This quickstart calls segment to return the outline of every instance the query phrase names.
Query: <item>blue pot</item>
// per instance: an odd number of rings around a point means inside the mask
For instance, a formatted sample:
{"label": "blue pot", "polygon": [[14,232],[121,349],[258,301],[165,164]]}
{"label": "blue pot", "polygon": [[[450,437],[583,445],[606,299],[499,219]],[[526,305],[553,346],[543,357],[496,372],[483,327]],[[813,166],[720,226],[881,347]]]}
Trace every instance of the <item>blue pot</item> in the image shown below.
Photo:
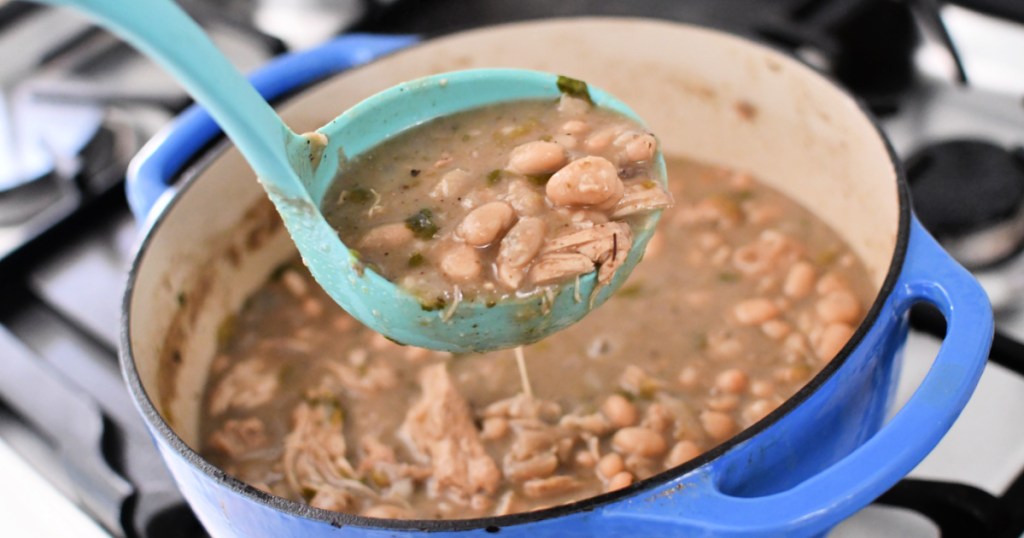
{"label": "blue pot", "polygon": [[[679,63],[679,93],[661,94],[661,86],[636,88],[636,79],[621,67],[600,84],[634,104],[627,96],[653,107],[694,107],[683,119],[721,113],[721,118],[681,146],[713,158],[734,140],[753,136],[731,160],[765,178],[790,165],[798,178],[804,165],[821,167],[821,178],[840,177],[827,193],[805,180],[822,204],[804,202],[843,230],[869,259],[885,256],[877,265],[879,293],[865,320],[841,353],[793,397],[760,422],[697,459],[621,490],[561,507],[504,517],[447,521],[390,521],[329,512],[266,494],[232,478],[199,456],[188,444],[196,439],[197,389],[212,355],[210,340],[219,317],[237,307],[279,259],[288,257],[287,238],[252,223],[261,213],[232,211],[261,196],[251,177],[235,178],[241,169],[209,117],[197,107],[186,111],[135,160],[127,185],[132,210],[150,228],[132,271],[126,298],[121,362],[132,394],[181,490],[210,533],[216,536],[402,536],[428,532],[436,535],[567,536],[813,535],[823,533],[882,494],[926,456],[957,418],[979,379],[992,338],[993,320],[987,298],[975,280],[945,253],[914,218],[898,161],[874,123],[841,91],[810,70],[768,49],[716,32],[668,23],[622,19],[584,19],[521,24],[453,36],[393,53],[415,41],[406,37],[350,35],[311,51],[282,57],[252,75],[252,82],[271,100],[307,87],[289,101],[300,109],[310,93],[329,91],[335,79],[346,81],[348,90],[325,115],[332,118],[344,104],[412,74],[482,63],[549,69],[567,65],[594,81],[606,59],[634,45],[643,59],[671,55],[646,75]],[[936,306],[947,318],[948,333],[930,371],[908,403],[886,422],[896,385],[910,306],[921,301]],[[759,126],[747,126],[714,102],[751,88],[747,98],[760,101]],[[237,221],[248,227],[240,240],[212,233]],[[797,145],[798,165],[779,164],[770,157]],[[703,84],[686,77],[703,69],[725,82]],[[788,141],[762,134],[777,127],[787,128]],[[788,121],[785,110],[793,93],[792,106],[801,121]],[[654,121],[654,129],[667,142],[675,135]],[[339,76],[335,74],[382,55],[389,56]],[[317,123],[299,111],[294,121]],[[749,77],[749,88],[728,82]],[[267,255],[272,242],[283,254]],[[558,64],[560,54],[578,63]],[[865,231],[875,226],[889,231],[877,234]],[[168,343],[171,332],[185,344]],[[234,195],[251,182],[254,190]],[[233,161],[236,173],[222,173]],[[703,143],[720,135],[722,142]]]}

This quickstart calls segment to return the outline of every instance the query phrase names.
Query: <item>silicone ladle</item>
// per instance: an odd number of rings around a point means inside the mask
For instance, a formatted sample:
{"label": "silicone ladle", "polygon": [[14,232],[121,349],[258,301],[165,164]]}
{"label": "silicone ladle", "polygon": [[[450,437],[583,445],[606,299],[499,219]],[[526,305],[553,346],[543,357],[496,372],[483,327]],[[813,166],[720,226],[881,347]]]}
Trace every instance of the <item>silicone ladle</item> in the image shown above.
{"label": "silicone ladle", "polygon": [[[563,286],[554,294],[509,299],[490,305],[468,299],[449,309],[432,310],[423,306],[417,298],[364,265],[341,240],[322,215],[319,204],[337,172],[340,157],[353,158],[399,132],[433,118],[495,103],[527,99],[555,99],[560,95],[556,75],[526,70],[482,69],[446,73],[406,82],[371,96],[312,133],[298,134],[287,127],[272,108],[211,42],[201,28],[171,0],[39,0],[45,3],[68,6],[84,13],[117,34],[168,70],[213,117],[246,159],[276,207],[303,260],[320,286],[345,310],[371,328],[400,343],[453,352],[486,351],[530,343],[574,323],[606,299],[620,285],[639,260],[661,212],[651,212],[634,230],[635,239],[626,263],[617,270],[615,277],[590,300],[597,281],[594,272]],[[641,121],[628,107],[605,92],[590,87],[590,96],[596,106],[611,109]],[[664,161],[658,152],[659,182],[665,183]]]}

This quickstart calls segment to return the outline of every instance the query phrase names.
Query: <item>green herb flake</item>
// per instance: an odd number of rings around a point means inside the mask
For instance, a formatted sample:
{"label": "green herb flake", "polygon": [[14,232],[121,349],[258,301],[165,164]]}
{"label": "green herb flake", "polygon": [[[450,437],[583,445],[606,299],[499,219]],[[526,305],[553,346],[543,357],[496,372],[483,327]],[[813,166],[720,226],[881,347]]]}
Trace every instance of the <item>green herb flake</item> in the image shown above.
{"label": "green herb flake", "polygon": [[494,169],[487,174],[486,177],[487,185],[492,186],[497,185],[505,175],[505,171],[500,169]]}
{"label": "green herb flake", "polygon": [[839,252],[835,249],[827,249],[817,254],[814,258],[815,263],[819,266],[824,267],[831,265],[837,261],[839,257]]}
{"label": "green herb flake", "polygon": [[554,174],[548,173],[549,174],[544,174],[526,175],[527,179],[533,184],[541,187],[545,186],[553,175]]}
{"label": "green herb flake", "polygon": [[621,396],[627,400],[627,401],[634,402],[636,401],[637,397],[634,393],[623,389],[619,389],[614,392]]}
{"label": "green herb flake", "polygon": [[593,104],[587,84],[583,81],[564,76],[559,76],[556,85],[560,92],[571,97],[582,99],[591,104]]}
{"label": "green herb flake", "polygon": [[361,278],[365,273],[366,265],[362,262],[356,260],[351,263],[350,266],[353,272],[355,272]]}
{"label": "green herb flake", "polygon": [[424,208],[411,216],[405,220],[405,224],[413,233],[418,238],[426,240],[432,239],[439,229],[438,225],[434,222],[432,210]]}
{"label": "green herb flake", "polygon": [[624,286],[618,291],[616,295],[625,298],[633,298],[641,296],[643,294],[644,290],[642,283],[635,283],[628,285]]}
{"label": "green herb flake", "polygon": [[750,190],[741,190],[733,193],[732,196],[735,200],[742,202],[743,201],[749,200],[755,197],[755,193]]}
{"label": "green herb flake", "polygon": [[531,118],[515,125],[502,128],[493,133],[492,138],[498,141],[504,141],[516,139],[525,136],[540,127],[540,122],[535,119]]}
{"label": "green herb flake", "polygon": [[408,267],[413,268],[419,267],[424,264],[425,260],[424,256],[421,253],[417,252],[411,255],[408,261]]}
{"label": "green herb flake", "polygon": [[270,276],[270,281],[279,281],[286,271],[292,267],[292,262],[286,262],[276,267],[272,272]]}
{"label": "green herb flake", "polygon": [[660,389],[660,385],[656,382],[649,379],[645,379],[639,388],[638,398],[644,400],[653,400],[657,393]]}
{"label": "green herb flake", "polygon": [[440,310],[444,309],[447,305],[447,301],[442,297],[438,297],[431,303],[427,303],[421,302],[421,309],[428,312]]}
{"label": "green herb flake", "polygon": [[693,336],[694,348],[699,351],[703,351],[707,349],[708,345],[708,336],[704,333],[698,333]]}
{"label": "green herb flake", "polygon": [[176,297],[177,302],[179,307],[184,307],[186,304],[187,300],[186,296],[184,292],[179,292]]}
{"label": "green herb flake", "polygon": [[360,187],[360,188],[351,189],[345,197],[346,201],[357,204],[364,204],[371,201],[374,198],[372,194],[369,190]]}
{"label": "green herb flake", "polygon": [[293,363],[287,363],[282,365],[278,372],[277,378],[280,385],[287,386],[297,381],[300,371]]}
{"label": "green herb flake", "polygon": [[727,271],[722,272],[718,273],[718,281],[726,283],[733,283],[738,282],[740,278],[738,274],[733,272]]}
{"label": "green herb flake", "polygon": [[317,490],[313,488],[307,487],[303,487],[301,490],[301,494],[306,503],[309,503],[313,499],[317,492]]}
{"label": "green herb flake", "polygon": [[420,175],[421,171],[420,169],[415,169],[415,168],[410,170],[410,174],[412,177],[416,177]]}
{"label": "green herb flake", "polygon": [[387,474],[379,469],[372,469],[368,477],[369,481],[375,486],[379,488],[384,488],[390,486],[391,482]]}
{"label": "green herb flake", "polygon": [[344,412],[340,404],[339,404],[332,408],[329,416],[329,420],[332,426],[339,427],[339,428],[343,425],[344,421]]}
{"label": "green herb flake", "polygon": [[218,347],[224,347],[236,332],[237,318],[235,315],[230,315],[221,322],[217,329],[217,339]]}

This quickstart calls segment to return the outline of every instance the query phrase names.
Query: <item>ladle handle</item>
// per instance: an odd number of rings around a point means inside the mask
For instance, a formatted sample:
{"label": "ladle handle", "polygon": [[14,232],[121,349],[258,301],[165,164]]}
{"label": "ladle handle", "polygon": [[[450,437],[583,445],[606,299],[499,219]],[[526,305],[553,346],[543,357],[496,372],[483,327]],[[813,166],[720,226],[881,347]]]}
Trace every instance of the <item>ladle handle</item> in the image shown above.
{"label": "ladle handle", "polygon": [[[138,223],[143,227],[153,219],[153,207],[162,207],[163,201],[169,200],[174,190],[172,186],[187,164],[198,155],[214,139],[223,133],[202,105],[192,105],[144,146],[133,160],[127,174],[125,187],[130,208]],[[249,81],[266,100],[271,101],[301,89],[320,80],[417,42],[419,38],[410,35],[346,34],[313,49],[281,55],[249,74]]]}
{"label": "ladle handle", "polygon": [[196,101],[204,106],[233,141],[259,176],[274,181],[295,177],[288,156],[288,146],[295,144],[300,138],[286,126],[270,106],[210,40],[206,34],[183,10],[170,0],[37,0],[43,3],[70,7],[85,14],[138,49],[173,75]]}

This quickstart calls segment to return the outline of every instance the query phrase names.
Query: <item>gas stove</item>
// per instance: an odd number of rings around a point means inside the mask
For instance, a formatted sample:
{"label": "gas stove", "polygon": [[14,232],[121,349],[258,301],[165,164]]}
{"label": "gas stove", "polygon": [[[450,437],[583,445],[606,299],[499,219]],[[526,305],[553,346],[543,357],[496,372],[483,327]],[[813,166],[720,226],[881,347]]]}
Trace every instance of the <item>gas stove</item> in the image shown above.
{"label": "gas stove", "polygon": [[[483,25],[551,16],[634,15],[702,24],[753,37],[785,49],[825,71],[855,92],[878,116],[907,167],[917,214],[946,247],[983,282],[996,308],[999,329],[990,363],[970,404],[937,449],[904,481],[832,532],[831,536],[935,536],[941,528],[944,535],[1020,536],[1024,529],[1024,425],[1006,411],[1024,405],[1024,330],[1024,58],[1024,10],[1012,1],[974,0],[943,4],[927,0],[789,0],[767,3],[754,0],[601,2],[594,0],[500,2],[364,0],[186,0],[181,2],[239,67],[247,71],[279,53],[310,47],[349,30],[430,36]],[[118,321],[124,277],[140,233],[124,199],[123,180],[129,157],[190,101],[172,80],[118,41],[69,11],[0,1],[0,128],[0,361],[0,482],[20,486],[0,488],[0,536],[204,536],[167,474],[125,390],[117,366]],[[897,406],[907,399],[927,371],[944,330],[942,319],[925,310],[913,312]]]}

